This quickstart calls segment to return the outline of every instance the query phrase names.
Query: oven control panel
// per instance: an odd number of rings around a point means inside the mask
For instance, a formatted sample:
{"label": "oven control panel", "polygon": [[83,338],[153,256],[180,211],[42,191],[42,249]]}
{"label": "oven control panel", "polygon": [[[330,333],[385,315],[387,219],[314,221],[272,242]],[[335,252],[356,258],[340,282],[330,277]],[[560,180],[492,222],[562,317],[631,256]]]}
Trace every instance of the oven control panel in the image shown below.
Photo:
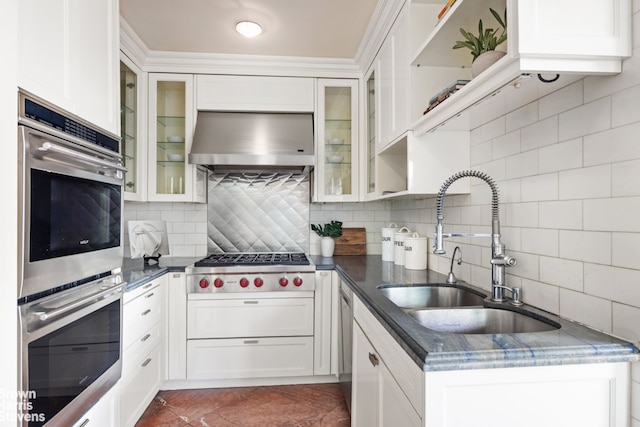
{"label": "oven control panel", "polygon": [[282,272],[280,273],[256,273],[220,274],[210,273],[198,274],[196,273],[187,275],[187,289],[189,293],[214,293],[218,292],[231,293],[262,292],[311,291],[315,290],[315,272]]}

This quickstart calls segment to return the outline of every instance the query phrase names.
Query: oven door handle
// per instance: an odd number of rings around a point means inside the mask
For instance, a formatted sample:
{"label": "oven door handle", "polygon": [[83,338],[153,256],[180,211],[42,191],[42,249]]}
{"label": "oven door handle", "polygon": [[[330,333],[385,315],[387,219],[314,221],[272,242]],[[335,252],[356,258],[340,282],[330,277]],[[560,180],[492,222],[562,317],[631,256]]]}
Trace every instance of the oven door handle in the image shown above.
{"label": "oven door handle", "polygon": [[49,151],[58,153],[63,154],[76,159],[108,168],[111,168],[123,172],[128,172],[127,168],[115,163],[93,157],[58,145],[50,142],[46,140],[38,149],[41,151]]}
{"label": "oven door handle", "polygon": [[35,313],[41,321],[45,321],[53,317],[57,317],[85,304],[92,301],[102,299],[111,295],[122,291],[123,287],[122,285],[117,285],[101,291],[86,297],[72,302],[55,309],[48,311],[40,311]]}

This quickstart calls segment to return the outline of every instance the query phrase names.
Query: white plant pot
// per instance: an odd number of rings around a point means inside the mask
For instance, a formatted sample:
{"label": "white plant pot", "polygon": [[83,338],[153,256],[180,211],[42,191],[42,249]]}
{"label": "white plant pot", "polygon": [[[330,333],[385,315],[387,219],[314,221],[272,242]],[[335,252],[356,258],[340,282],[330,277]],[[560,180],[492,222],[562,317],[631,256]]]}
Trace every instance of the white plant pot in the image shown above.
{"label": "white plant pot", "polygon": [[501,51],[494,51],[485,52],[478,56],[473,62],[471,66],[471,73],[472,77],[476,77],[504,56],[507,54]]}
{"label": "white plant pot", "polygon": [[321,255],[324,257],[332,257],[334,253],[335,247],[335,242],[333,238],[331,237],[326,236],[321,238]]}

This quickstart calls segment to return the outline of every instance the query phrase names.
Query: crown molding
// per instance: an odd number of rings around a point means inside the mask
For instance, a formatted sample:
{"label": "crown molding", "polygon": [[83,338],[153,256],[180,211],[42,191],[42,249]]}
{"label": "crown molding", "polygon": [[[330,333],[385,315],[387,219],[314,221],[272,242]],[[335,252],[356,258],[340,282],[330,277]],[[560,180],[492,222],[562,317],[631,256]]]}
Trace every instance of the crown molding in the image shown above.
{"label": "crown molding", "polygon": [[364,74],[373,62],[391,28],[402,8],[408,0],[379,0],[378,4],[374,12],[360,44],[358,48],[354,59]]}

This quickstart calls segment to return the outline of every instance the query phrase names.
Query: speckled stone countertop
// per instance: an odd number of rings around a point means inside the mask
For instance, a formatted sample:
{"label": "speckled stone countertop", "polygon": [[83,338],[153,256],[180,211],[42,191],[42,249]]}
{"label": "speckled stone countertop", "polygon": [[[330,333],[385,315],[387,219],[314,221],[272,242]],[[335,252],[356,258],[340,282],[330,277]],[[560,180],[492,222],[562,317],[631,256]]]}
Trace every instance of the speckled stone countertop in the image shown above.
{"label": "speckled stone countertop", "polygon": [[158,263],[152,262],[146,266],[142,258],[133,259],[129,258],[123,258],[123,279],[126,283],[125,292],[129,292],[162,275],[169,272],[184,272],[186,267],[201,259],[203,257],[197,257],[193,258],[187,257],[161,257]]}
{"label": "speckled stone countertop", "polygon": [[[379,255],[364,256],[346,256],[330,258],[311,257],[318,270],[335,269],[360,299],[423,371],[433,371],[538,366],[596,363],[630,362],[639,360],[638,348],[629,343],[526,305],[522,309],[544,317],[561,324],[561,329],[546,332],[509,334],[452,334],[435,332],[423,327],[385,297],[376,289],[378,285],[401,283],[408,284],[445,283],[446,276],[435,272],[407,270],[390,262],[383,262]],[[469,286],[486,294],[487,291]],[[497,304],[485,302],[485,306]],[[522,299],[526,304],[526,293]]]}

